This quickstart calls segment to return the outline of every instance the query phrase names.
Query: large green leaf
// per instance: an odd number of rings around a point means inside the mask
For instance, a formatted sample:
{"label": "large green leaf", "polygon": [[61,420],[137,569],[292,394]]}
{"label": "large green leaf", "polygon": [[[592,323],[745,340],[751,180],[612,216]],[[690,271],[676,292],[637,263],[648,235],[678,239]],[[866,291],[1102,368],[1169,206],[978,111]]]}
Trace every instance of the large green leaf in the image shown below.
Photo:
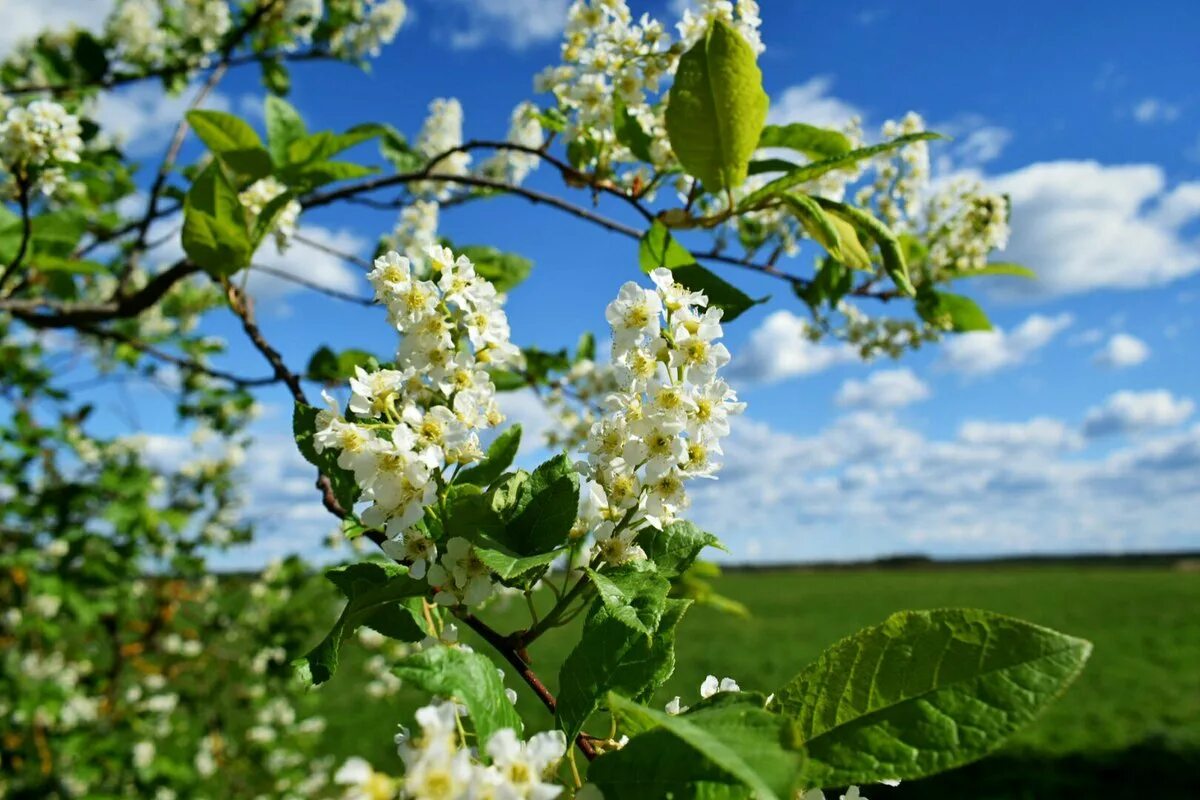
{"label": "large green leaf", "polygon": [[675,153],[686,172],[700,180],[709,192],[719,192],[740,186],[746,180],[749,160],[757,146],[766,117],[769,100],[762,86],[762,78],[753,50],[738,32],[721,20],[714,20],[706,34],[681,57],[667,103],[665,118],[668,137]]}
{"label": "large green leaf", "polygon": [[831,171],[850,167],[862,161],[894,150],[914,142],[941,138],[939,134],[928,132],[910,133],[879,144],[854,150],[848,153],[797,167],[790,172],[770,182],[748,195],[739,202],[739,209],[753,208],[801,184],[814,180]]}
{"label": "large green leaf", "polygon": [[865,270],[871,267],[870,256],[860,242],[855,228],[847,222],[836,215],[828,214],[814,198],[801,194],[788,194],[781,196],[784,202],[812,238],[828,251],[830,255],[851,268]]}
{"label": "large green leaf", "polygon": [[1091,651],[1090,643],[1027,622],[980,610],[947,609],[931,611],[901,612],[832,646],[777,693],[776,708],[797,721],[808,757],[803,772],[805,786],[827,787],[894,779],[907,780],[959,766],[982,757],[1031,720],[1079,674]]}
{"label": "large green leaf", "polygon": [[453,698],[468,708],[467,716],[474,728],[482,748],[494,732],[504,728],[513,729],[519,736],[523,729],[522,722],[513,705],[506,696],[500,675],[494,663],[482,654],[459,647],[437,646],[423,650],[404,659],[393,669],[396,675],[426,692],[448,698]]}
{"label": "large green leaf", "polygon": [[272,167],[271,158],[258,135],[250,125],[234,115],[223,112],[208,110],[194,110],[187,113],[187,120],[197,135],[209,148],[216,155],[238,173],[257,179],[270,174]]}
{"label": "large green leaf", "polygon": [[587,777],[609,796],[639,800],[663,798],[753,798],[757,800],[788,800],[795,792],[802,755],[792,737],[787,719],[763,710],[753,696],[732,695],[683,715],[674,716],[640,705],[614,693],[606,701],[625,731],[638,731],[623,748],[595,760]]}
{"label": "large green leaf", "polygon": [[[588,614],[579,641],[562,665],[559,675],[559,693],[555,721],[571,738],[580,730],[607,692],[614,691],[645,700],[670,676],[674,666],[675,629],[691,601],[671,599],[664,601],[661,613],[657,609],[657,602],[648,597],[645,602],[635,607],[642,629],[630,625],[627,613],[598,599]],[[643,630],[651,627],[655,616],[659,619],[651,635]]]}
{"label": "large green leaf", "polygon": [[483,460],[459,473],[455,483],[469,483],[484,487],[489,486],[501,476],[513,462],[519,449],[522,429],[517,423],[504,431],[491,443]]}
{"label": "large green leaf", "polygon": [[665,609],[667,595],[670,589],[670,581],[658,574],[651,561],[612,567],[602,572],[587,568],[586,573],[596,588],[602,604],[618,619],[639,633],[651,636],[657,629]]}
{"label": "large green leaf", "polygon": [[252,244],[245,210],[219,164],[211,163],[197,176],[189,190],[184,203],[184,221],[182,231],[182,245],[189,258],[212,274],[226,276],[237,272],[249,263],[252,252]]}
{"label": "large green leaf", "polygon": [[409,577],[405,568],[397,564],[378,562],[365,562],[330,569],[325,575],[346,595],[347,603],[331,630],[303,659],[303,669],[314,684],[321,684],[328,680],[337,669],[341,644],[361,626],[366,626],[392,638],[412,642],[424,639],[427,633],[416,614],[402,602],[408,598],[423,596],[428,590],[428,584]]}
{"label": "large green leaf", "polygon": [[852,143],[842,132],[817,127],[803,123],[792,123],[785,125],[768,125],[763,128],[758,145],[760,148],[779,147],[795,150],[804,154],[815,160],[820,160],[842,156],[852,151]]}
{"label": "large green leaf", "polygon": [[281,166],[287,163],[287,152],[292,143],[307,136],[307,129],[303,119],[297,110],[288,102],[277,96],[269,95],[265,102],[265,117],[269,151],[275,164]]}
{"label": "large green leaf", "polygon": [[504,484],[497,486],[493,493],[492,506],[504,521],[504,532],[500,538],[500,543],[515,553],[524,556],[541,554],[558,548],[564,544],[575,521],[578,508],[579,478],[570,459],[563,453],[541,464],[524,480],[519,473]]}

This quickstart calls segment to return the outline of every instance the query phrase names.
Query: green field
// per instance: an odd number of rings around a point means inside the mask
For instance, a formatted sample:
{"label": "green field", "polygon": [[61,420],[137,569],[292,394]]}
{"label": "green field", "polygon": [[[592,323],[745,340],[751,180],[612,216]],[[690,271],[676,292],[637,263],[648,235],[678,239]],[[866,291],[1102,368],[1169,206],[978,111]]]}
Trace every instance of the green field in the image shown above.
{"label": "green field", "polygon": [[[975,766],[894,789],[872,787],[869,798],[932,797],[1105,797],[1200,797],[1200,573],[1149,567],[1005,566],[951,568],[825,571],[741,572],[720,578],[718,590],[747,604],[752,616],[745,620],[700,607],[689,613],[680,636],[677,672],[662,693],[662,702],[677,694],[694,701],[705,674],[736,677],[743,688],[769,691],[781,685],[828,644],[897,610],[965,605],[1010,614],[1091,640],[1096,647],[1084,675],[1053,708],[1000,752]],[[382,766],[395,762],[391,736],[416,699],[403,694],[384,702],[360,698],[348,668],[327,689],[330,746],[343,755],[363,754]],[[534,666],[553,688],[557,681],[557,669],[570,644],[565,634],[545,637],[533,649]],[[527,721],[546,723],[549,717],[522,686],[519,706]],[[514,628],[526,619],[515,607],[509,611]],[[357,712],[346,715],[346,702]]]}

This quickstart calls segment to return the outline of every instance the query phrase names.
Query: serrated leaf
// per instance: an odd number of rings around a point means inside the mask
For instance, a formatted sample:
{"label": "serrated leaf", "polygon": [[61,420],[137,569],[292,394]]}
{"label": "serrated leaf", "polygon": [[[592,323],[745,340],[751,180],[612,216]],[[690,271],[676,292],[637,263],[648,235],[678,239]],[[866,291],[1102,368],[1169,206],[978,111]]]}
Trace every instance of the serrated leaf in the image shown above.
{"label": "serrated leaf", "polygon": [[689,521],[678,521],[665,526],[660,530],[652,528],[646,528],[638,534],[637,541],[662,575],[671,578],[687,570],[705,547],[714,546],[724,549],[717,537],[700,529]]}
{"label": "serrated leaf", "polygon": [[221,155],[227,152],[258,148],[262,148],[262,143],[258,135],[250,125],[236,116],[228,113],[211,110],[192,110],[187,113],[187,121],[197,135],[213,153]]}
{"label": "serrated leaf", "polygon": [[738,187],[746,180],[749,159],[757,146],[766,117],[769,100],[762,86],[762,78],[753,50],[737,31],[721,20],[714,20],[705,35],[680,58],[673,85],[669,92],[665,120],[670,143],[681,164],[689,174],[699,179],[707,190],[715,193]]}
{"label": "serrated leaf", "polygon": [[626,147],[640,161],[649,163],[653,161],[650,149],[653,140],[642,127],[637,117],[632,114],[621,99],[619,94],[614,93],[614,132],[618,141]]}
{"label": "serrated leaf", "polygon": [[505,531],[501,544],[522,555],[534,555],[557,549],[565,543],[576,518],[578,508],[579,478],[569,458],[563,453],[538,466],[520,486],[512,503],[504,509]]}
{"label": "serrated leaf", "polygon": [[497,549],[491,549],[477,544],[475,552],[479,559],[493,571],[504,582],[526,582],[531,583],[536,581],[524,581],[530,573],[537,572],[539,577],[550,564],[566,552],[565,548],[535,555],[522,557],[510,554]]}
{"label": "serrated leaf", "polygon": [[1090,643],[1016,619],[984,611],[961,609],[901,612],[834,645],[778,692],[775,708],[796,720],[808,756],[801,779],[805,786],[824,787],[922,777],[976,760],[1001,744],[1012,733],[1029,722],[1077,677],[1092,650]]}
{"label": "serrated leaf", "polygon": [[677,717],[643,706],[614,693],[606,701],[624,730],[638,731],[625,746],[594,761],[587,777],[609,796],[639,800],[653,798],[747,798],[785,800],[793,796],[803,755],[789,741],[787,720],[763,710],[752,697],[740,698],[736,695]]}
{"label": "serrated leaf", "polygon": [[519,449],[522,429],[519,424],[514,424],[497,436],[488,448],[485,458],[477,464],[460,472],[456,479],[456,483],[469,483],[484,487],[489,486],[501,476],[513,462]]}
{"label": "serrated leaf", "polygon": [[512,728],[520,736],[524,724],[505,694],[503,683],[493,662],[482,654],[457,647],[435,646],[409,656],[399,663],[393,670],[396,675],[426,692],[448,698],[452,697],[468,709],[467,718],[473,726],[482,748],[496,731],[505,728]]}
{"label": "serrated leaf", "polygon": [[835,215],[827,214],[815,198],[795,193],[781,196],[785,203],[812,238],[828,251],[835,259],[854,269],[867,270],[871,268],[870,256],[860,242],[855,228],[849,223]]}
{"label": "serrated leaf", "polygon": [[1037,272],[1027,267],[1015,263],[994,262],[980,268],[960,271],[947,271],[943,276],[949,280],[955,280],[974,277],[997,276],[1004,276],[1019,277],[1029,279],[1037,279]]}
{"label": "serrated leaf", "polygon": [[181,237],[184,250],[191,259],[213,275],[226,276],[237,272],[249,263],[252,251],[245,210],[219,164],[211,163],[197,176],[189,190],[184,203],[184,222]]}
{"label": "serrated leaf", "polygon": [[586,567],[585,572],[596,588],[602,604],[619,620],[638,632],[650,637],[657,629],[665,609],[667,595],[670,589],[670,582],[651,568],[647,569],[644,563],[623,565],[600,572]]}
{"label": "serrated leaf", "polygon": [[364,562],[327,570],[326,577],[338,587],[347,599],[347,603],[331,630],[303,659],[312,682],[319,685],[330,679],[338,667],[340,649],[343,641],[364,625],[384,635],[403,641],[421,641],[427,634],[417,616],[400,602],[407,598],[423,596],[428,590],[428,584],[409,577],[406,568],[396,564],[377,562]]}

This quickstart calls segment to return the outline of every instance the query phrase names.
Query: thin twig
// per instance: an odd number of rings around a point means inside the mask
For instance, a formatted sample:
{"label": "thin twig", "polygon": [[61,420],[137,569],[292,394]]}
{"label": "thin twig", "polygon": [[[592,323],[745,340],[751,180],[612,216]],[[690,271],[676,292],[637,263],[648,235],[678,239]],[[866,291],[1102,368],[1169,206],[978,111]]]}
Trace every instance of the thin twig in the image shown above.
{"label": "thin twig", "polygon": [[19,268],[27,252],[32,236],[32,221],[30,211],[28,178],[22,177],[17,180],[18,192],[18,200],[21,211],[22,234],[17,251],[5,270],[0,276],[0,291],[8,280]]}

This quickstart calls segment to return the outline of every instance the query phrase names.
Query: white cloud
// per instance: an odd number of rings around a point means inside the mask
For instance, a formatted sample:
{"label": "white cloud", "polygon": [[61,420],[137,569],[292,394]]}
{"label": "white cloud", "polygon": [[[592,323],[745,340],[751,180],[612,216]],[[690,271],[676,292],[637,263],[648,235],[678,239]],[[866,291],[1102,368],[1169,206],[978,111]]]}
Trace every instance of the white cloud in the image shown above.
{"label": "white cloud", "polygon": [[1051,317],[1038,314],[1032,315],[1010,332],[999,328],[989,331],[979,331],[960,334],[947,339],[942,346],[942,356],[939,363],[943,368],[969,375],[987,374],[1024,363],[1033,354],[1048,344],[1059,333],[1072,323],[1071,314],[1062,313]]}
{"label": "white cloud", "polygon": [[1174,427],[1184,422],[1194,412],[1195,404],[1191,399],[1175,397],[1169,390],[1134,391],[1124,390],[1111,395],[1102,405],[1090,409],[1085,418],[1083,430],[1090,437],[1143,432],[1151,429]]}
{"label": "white cloud", "polygon": [[1141,124],[1165,123],[1175,121],[1180,115],[1180,106],[1152,97],[1146,97],[1134,105],[1131,112],[1135,121]]}
{"label": "white cloud", "polygon": [[1009,194],[1012,200],[1012,237],[1002,259],[1024,264],[1037,270],[1039,280],[1005,283],[1005,291],[1030,295],[1061,295],[1103,288],[1130,288],[1163,284],[1200,270],[1200,247],[1185,234],[1186,226],[1200,218],[1200,198],[1192,182],[1168,191],[1163,169],[1157,165],[1143,164],[1109,166],[1090,161],[1040,162],[987,180],[992,189]]}
{"label": "white cloud", "polygon": [[[285,253],[280,254],[272,241],[268,240],[254,256],[253,263],[289,273],[322,287],[345,293],[353,293],[360,288],[360,271],[335,255],[294,241]],[[299,233],[306,238],[337,251],[361,256],[371,243],[360,235],[347,229],[332,230],[317,226],[301,226]],[[276,300],[305,289],[295,283],[273,275],[252,270],[247,285],[248,290],[261,302]]]}
{"label": "white cloud", "polygon": [[852,379],[845,381],[837,393],[836,402],[843,406],[883,409],[900,408],[928,398],[931,393],[929,387],[908,368],[875,371],[862,380]]}
{"label": "white cloud", "polygon": [[531,388],[515,391],[497,393],[497,403],[507,419],[506,424],[520,424],[522,428],[519,456],[529,456],[545,449],[545,434],[552,428],[556,426],[556,422],[544,403]]}
{"label": "white cloud", "polygon": [[779,97],[772,99],[767,121],[773,124],[785,124],[793,122],[801,122],[821,127],[841,127],[852,117],[864,115],[857,107],[828,93],[833,83],[833,78],[827,75],[815,76],[804,83],[786,88]]}
{"label": "white cloud", "polygon": [[1143,363],[1150,355],[1150,349],[1145,342],[1131,335],[1123,333],[1118,333],[1109,338],[1103,347],[1094,354],[1093,361],[1098,364],[1113,368],[1122,368],[1134,366]]}
{"label": "white cloud", "polygon": [[[151,82],[143,82],[100,95],[93,117],[103,130],[124,146],[131,156],[143,156],[155,154],[163,148],[180,120],[189,108],[198,87],[190,86],[178,95],[167,95],[159,84]],[[227,112],[231,109],[229,98],[218,92],[213,92],[201,107]]]}
{"label": "white cloud", "polygon": [[6,59],[11,53],[14,46],[24,40],[32,38],[44,30],[63,30],[73,24],[89,30],[99,30],[113,5],[110,0],[10,0],[3,3],[3,23],[0,27],[0,60]]}
{"label": "white cloud", "polygon": [[[465,12],[465,19],[450,35],[450,45],[456,49],[472,49],[495,41],[517,50],[558,38],[563,29],[570,0],[454,0],[453,5]],[[443,12],[447,6],[441,5]]]}
{"label": "white cloud", "polygon": [[746,560],[750,541],[767,560],[873,557],[885,553],[931,550],[944,554],[1129,550],[1185,546],[1196,535],[1194,508],[1200,507],[1200,427],[1159,435],[1117,447],[1088,442],[1067,423],[1045,417],[1019,422],[970,422],[952,439],[927,438],[902,427],[888,414],[854,414],[810,436],[795,436],[748,418],[737,419],[725,447],[728,465],[719,480],[694,487],[690,520],[722,537],[732,548],[732,560]]}
{"label": "white cloud", "polygon": [[1016,450],[1036,449],[1041,450],[1058,450],[1074,448],[1081,443],[1081,437],[1061,420],[1045,417],[1038,417],[1022,422],[999,422],[968,420],[960,426],[958,435],[959,441],[971,445],[1006,448]]}
{"label": "white cloud", "polygon": [[805,320],[784,309],[771,314],[750,335],[746,344],[731,362],[729,375],[737,379],[755,382],[776,382],[788,378],[816,373],[838,364],[857,361],[857,353],[846,344],[824,344],[811,342],[806,335],[807,325]]}
{"label": "white cloud", "polygon": [[963,114],[944,122],[937,122],[928,126],[933,130],[940,131],[952,139],[947,142],[940,142],[932,151],[937,157],[935,175],[950,175],[958,171],[976,169],[998,158],[1014,136],[1010,130],[990,123],[986,118],[978,114]]}

